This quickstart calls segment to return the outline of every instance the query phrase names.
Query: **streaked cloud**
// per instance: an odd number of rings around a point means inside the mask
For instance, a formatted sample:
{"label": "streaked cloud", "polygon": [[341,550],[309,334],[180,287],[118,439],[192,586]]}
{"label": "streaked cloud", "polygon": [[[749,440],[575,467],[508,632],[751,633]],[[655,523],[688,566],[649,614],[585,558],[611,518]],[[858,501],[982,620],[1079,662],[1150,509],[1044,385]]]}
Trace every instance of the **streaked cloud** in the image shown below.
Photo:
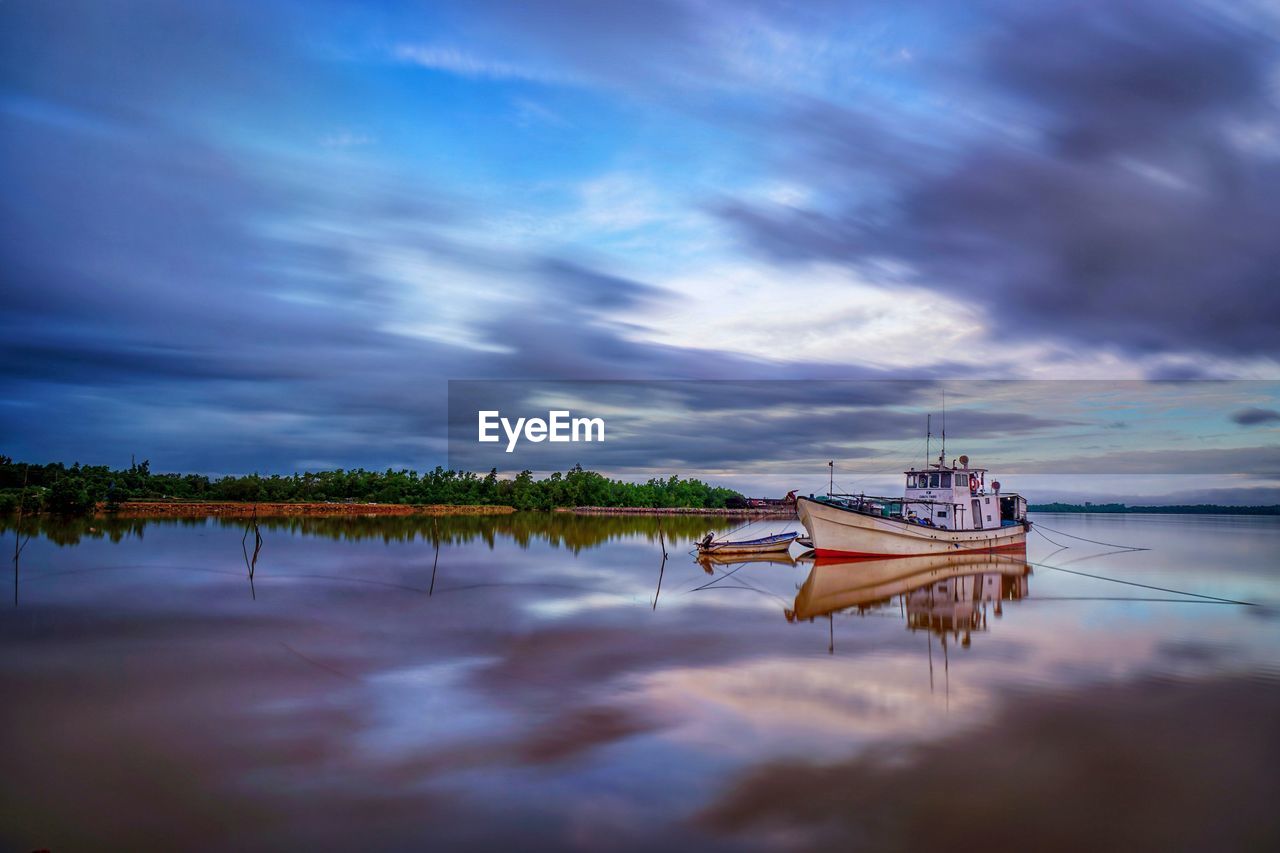
{"label": "streaked cloud", "polygon": [[375,138],[367,134],[345,130],[324,136],[321,140],[321,145],[327,148],[334,148],[338,149],[355,148],[371,145],[377,142]]}
{"label": "streaked cloud", "polygon": [[552,75],[513,63],[499,60],[486,59],[453,47],[401,44],[394,47],[393,54],[397,60],[432,69],[472,78],[484,78],[500,80],[551,81],[557,79]]}

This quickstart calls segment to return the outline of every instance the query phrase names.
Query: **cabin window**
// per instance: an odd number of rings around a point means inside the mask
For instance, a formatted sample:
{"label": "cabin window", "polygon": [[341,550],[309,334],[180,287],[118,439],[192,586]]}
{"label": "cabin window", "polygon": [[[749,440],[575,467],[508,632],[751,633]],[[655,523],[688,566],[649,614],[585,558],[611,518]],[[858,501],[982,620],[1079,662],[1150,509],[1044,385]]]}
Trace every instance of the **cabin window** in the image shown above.
{"label": "cabin window", "polygon": [[945,472],[941,474],[941,482],[940,486],[944,489],[949,489],[951,486],[951,476],[950,472]]}
{"label": "cabin window", "polygon": [[989,505],[991,500],[989,496],[985,499],[985,503]]}
{"label": "cabin window", "polygon": [[933,473],[929,475],[929,487],[934,489],[939,488],[939,482],[940,478],[938,473]]}
{"label": "cabin window", "polygon": [[992,520],[992,516],[991,515],[987,515],[986,518],[987,521],[991,521]]}
{"label": "cabin window", "polygon": [[956,476],[956,486],[960,488],[967,488],[969,485],[969,475],[966,473],[958,473]]}
{"label": "cabin window", "polygon": [[936,513],[937,517],[943,518],[947,518],[947,512],[944,510],[938,510]]}
{"label": "cabin window", "polygon": [[916,476],[913,474],[907,474],[907,488],[916,488]]}

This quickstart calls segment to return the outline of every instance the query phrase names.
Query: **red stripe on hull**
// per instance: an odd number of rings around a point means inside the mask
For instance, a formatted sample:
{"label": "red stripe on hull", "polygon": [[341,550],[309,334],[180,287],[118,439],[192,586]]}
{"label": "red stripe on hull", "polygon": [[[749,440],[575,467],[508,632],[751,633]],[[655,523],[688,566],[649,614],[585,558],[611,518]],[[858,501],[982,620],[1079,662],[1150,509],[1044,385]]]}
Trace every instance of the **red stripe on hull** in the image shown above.
{"label": "red stripe on hull", "polygon": [[821,548],[815,548],[815,555],[822,557],[850,557],[868,560],[877,560],[899,558],[927,556],[944,556],[954,554],[999,553],[1014,551],[1025,551],[1025,541],[1000,546],[923,552],[907,554],[896,554],[854,551],[844,551]]}

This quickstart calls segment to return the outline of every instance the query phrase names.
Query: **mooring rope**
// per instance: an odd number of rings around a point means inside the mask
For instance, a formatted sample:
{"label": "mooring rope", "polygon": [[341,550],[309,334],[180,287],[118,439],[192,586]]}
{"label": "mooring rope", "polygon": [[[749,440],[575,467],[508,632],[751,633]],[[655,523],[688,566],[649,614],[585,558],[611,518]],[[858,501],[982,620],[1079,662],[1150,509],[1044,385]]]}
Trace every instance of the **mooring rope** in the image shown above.
{"label": "mooring rope", "polygon": [[1246,606],[1261,606],[1254,602],[1244,601],[1152,585],[1094,574],[1084,572],[1032,561],[1026,561],[1031,565],[1042,568],[1100,580],[1157,591],[1197,598],[1222,603]]}
{"label": "mooring rope", "polygon": [[734,575],[749,563],[745,561],[734,565],[732,569],[717,576],[710,580],[685,592],[685,593],[715,589],[742,589],[755,592],[778,600],[784,607],[792,602],[774,593],[760,588],[750,584],[740,578],[736,578],[740,585],[724,585],[719,582]]}
{"label": "mooring rope", "polygon": [[[1033,524],[1031,530],[1039,535],[1051,544],[1056,545],[1059,551],[1070,548],[1070,546],[1060,543],[1052,539],[1039,530],[1039,524]],[[1057,551],[1052,553],[1057,553]]]}
{"label": "mooring rope", "polygon": [[720,536],[713,537],[713,542],[723,540],[723,538],[745,529],[763,519],[750,518],[746,523],[725,533]]}
{"label": "mooring rope", "polygon": [[727,537],[760,523],[767,522],[771,522],[775,523],[786,520],[786,524],[783,527],[776,535],[784,534],[791,531],[794,526],[798,523],[798,518],[785,519],[785,517],[771,516],[766,516],[751,518],[744,524],[725,533],[713,537],[712,543],[721,543],[725,541]]}
{"label": "mooring rope", "polygon": [[[1059,535],[1093,544],[1125,550],[1139,551],[1152,550],[1146,547],[1121,545],[1114,543],[1108,543],[1079,536],[1050,528],[1039,522],[1033,522],[1032,528],[1035,529],[1042,527]],[[1055,546],[1060,543],[1054,542]]]}

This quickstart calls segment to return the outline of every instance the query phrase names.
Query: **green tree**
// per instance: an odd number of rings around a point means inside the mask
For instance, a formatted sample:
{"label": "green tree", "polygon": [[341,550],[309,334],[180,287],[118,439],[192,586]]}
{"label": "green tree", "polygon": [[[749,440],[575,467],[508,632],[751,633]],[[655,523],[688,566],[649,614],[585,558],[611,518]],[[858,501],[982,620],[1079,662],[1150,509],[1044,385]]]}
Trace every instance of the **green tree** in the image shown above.
{"label": "green tree", "polygon": [[67,476],[61,479],[52,486],[46,499],[46,508],[51,512],[56,514],[70,516],[86,514],[93,509],[94,503],[83,481],[76,477]]}

